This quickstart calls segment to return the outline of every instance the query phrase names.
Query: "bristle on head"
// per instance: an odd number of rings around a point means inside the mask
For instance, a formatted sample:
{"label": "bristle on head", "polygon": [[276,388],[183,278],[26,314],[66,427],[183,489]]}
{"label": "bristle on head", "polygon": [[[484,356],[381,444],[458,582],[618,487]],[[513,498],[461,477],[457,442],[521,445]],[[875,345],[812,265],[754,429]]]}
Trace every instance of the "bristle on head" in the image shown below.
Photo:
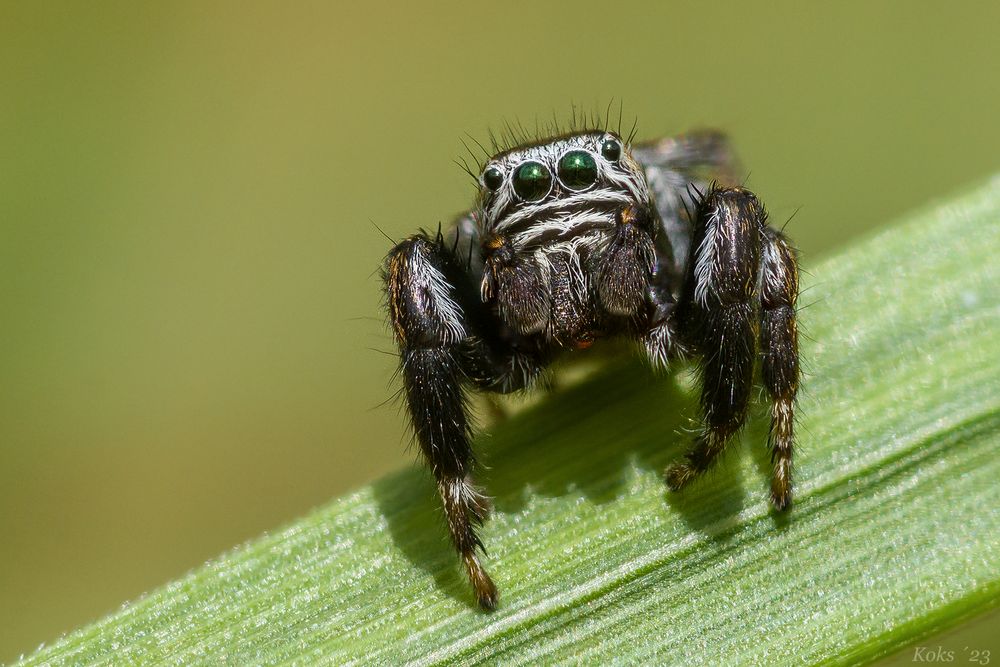
{"label": "bristle on head", "polygon": [[466,137],[475,145],[471,146],[463,140],[466,149],[474,162],[478,162],[481,166],[495,157],[516,149],[548,143],[559,138],[583,132],[613,132],[623,139],[626,146],[630,145],[636,133],[637,119],[634,119],[630,129],[623,136],[623,105],[619,99],[616,112],[613,99],[608,104],[602,113],[599,109],[588,111],[582,110],[574,104],[571,107],[569,117],[561,120],[558,114],[554,111],[550,119],[543,121],[536,116],[531,128],[519,119],[502,119],[500,129],[487,129],[487,139],[484,143],[467,133]]}

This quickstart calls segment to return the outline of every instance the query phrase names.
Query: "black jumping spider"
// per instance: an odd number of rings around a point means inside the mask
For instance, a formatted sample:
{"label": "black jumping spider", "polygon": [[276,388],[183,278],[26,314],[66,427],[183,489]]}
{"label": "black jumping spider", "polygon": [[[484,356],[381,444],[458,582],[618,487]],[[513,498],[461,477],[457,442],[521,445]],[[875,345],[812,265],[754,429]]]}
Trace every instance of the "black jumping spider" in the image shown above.
{"label": "black jumping spider", "polygon": [[482,608],[494,608],[498,595],[476,552],[484,548],[474,528],[487,518],[491,504],[472,482],[473,456],[465,393],[468,386],[502,394],[527,387],[555,357],[609,336],[640,341],[654,366],[664,366],[677,355],[691,355],[699,365],[704,426],[686,457],[666,470],[666,483],[676,491],[708,469],[745,421],[759,350],[764,385],[771,397],[772,502],[779,511],[790,506],[793,439],[793,408],[799,377],[795,308],[798,286],[796,253],[782,233],[768,226],[764,207],[753,193],[734,184],[735,163],[724,135],[702,131],[631,147],[615,132],[592,129],[500,149],[481,167],[476,208],[458,218],[448,235],[420,233],[401,242],[388,254],[384,269],[389,315],[400,353],[405,396],[416,437],[436,479],[451,535]]}

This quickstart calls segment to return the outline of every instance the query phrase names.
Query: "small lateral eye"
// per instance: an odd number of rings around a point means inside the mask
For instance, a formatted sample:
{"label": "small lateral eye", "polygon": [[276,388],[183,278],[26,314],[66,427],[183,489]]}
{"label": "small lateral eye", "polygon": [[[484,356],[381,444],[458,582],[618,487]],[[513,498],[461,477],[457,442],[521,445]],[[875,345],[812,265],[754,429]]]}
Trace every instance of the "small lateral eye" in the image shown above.
{"label": "small lateral eye", "polygon": [[615,162],[621,157],[622,147],[618,141],[612,138],[609,138],[604,140],[601,146],[601,154],[610,161]]}
{"label": "small lateral eye", "polygon": [[494,166],[489,167],[483,172],[482,181],[486,188],[494,192],[500,188],[504,180],[504,174],[500,169]]}
{"label": "small lateral eye", "polygon": [[577,191],[586,189],[595,183],[597,179],[597,164],[591,153],[583,150],[575,150],[567,153],[561,158],[558,164],[558,173],[561,181],[568,189]]}
{"label": "small lateral eye", "polygon": [[538,161],[529,161],[520,165],[514,173],[513,180],[514,190],[518,197],[526,201],[538,201],[545,197],[551,189],[552,177],[547,167]]}

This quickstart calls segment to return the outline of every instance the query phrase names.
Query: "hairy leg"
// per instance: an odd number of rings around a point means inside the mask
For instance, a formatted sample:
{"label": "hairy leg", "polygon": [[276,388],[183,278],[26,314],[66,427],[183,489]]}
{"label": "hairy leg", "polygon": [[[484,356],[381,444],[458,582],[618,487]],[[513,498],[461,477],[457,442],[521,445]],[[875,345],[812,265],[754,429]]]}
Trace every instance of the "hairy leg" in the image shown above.
{"label": "hairy leg", "polygon": [[772,401],[770,434],[769,438],[773,470],[771,498],[774,506],[781,511],[790,505],[792,493],[792,475],[794,402],[798,387],[799,373],[797,330],[795,307],[798,293],[798,268],[794,249],[781,233],[768,227],[765,231],[765,244],[763,248],[761,270],[761,348],[763,381]]}
{"label": "hairy leg", "polygon": [[680,489],[710,468],[745,421],[752,388],[758,331],[755,295],[760,259],[761,238],[766,215],[762,206],[752,193],[742,188],[711,189],[699,202],[695,213],[694,248],[687,286],[677,310],[686,343],[700,356],[701,405],[704,418],[703,430],[686,456],[667,470],[666,477],[669,487],[674,490]]}
{"label": "hairy leg", "polygon": [[481,564],[477,552],[484,550],[474,527],[485,520],[489,505],[486,499],[473,485],[471,475],[474,460],[470,442],[471,432],[462,385],[461,346],[467,335],[464,312],[456,299],[456,289],[445,277],[459,268],[439,237],[434,239],[421,235],[407,239],[395,247],[387,258],[384,274],[391,323],[400,352],[401,370],[408,409],[416,438],[434,475],[443,504],[452,541],[461,558],[480,605],[488,610],[496,606],[497,590]]}
{"label": "hairy leg", "polygon": [[526,387],[536,378],[549,359],[536,337],[521,337],[506,330],[480,298],[479,280],[470,245],[457,235],[447,240],[422,234],[407,239],[393,248],[386,261],[384,275],[390,319],[400,352],[401,370],[407,405],[417,442],[435,477],[445,511],[451,539],[462,560],[480,605],[487,610],[496,607],[497,590],[480,562],[479,553],[486,552],[475,529],[485,521],[490,509],[490,500],[477,489],[471,476],[474,463],[465,384],[470,384],[489,392],[505,393]]}
{"label": "hairy leg", "polygon": [[677,188],[682,192],[686,183],[701,181],[706,183],[717,181],[727,184],[733,184],[739,170],[739,163],[727,136],[721,131],[709,129],[697,129],[675,136],[638,144],[632,147],[632,154],[645,169],[656,168],[668,169],[683,175],[688,179]]}

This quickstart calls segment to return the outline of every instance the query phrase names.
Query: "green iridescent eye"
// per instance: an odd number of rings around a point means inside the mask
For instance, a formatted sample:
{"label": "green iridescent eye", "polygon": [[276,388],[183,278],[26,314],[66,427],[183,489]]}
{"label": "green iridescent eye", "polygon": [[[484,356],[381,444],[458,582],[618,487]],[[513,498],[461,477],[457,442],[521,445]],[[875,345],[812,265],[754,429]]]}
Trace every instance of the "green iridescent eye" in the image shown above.
{"label": "green iridescent eye", "polygon": [[567,152],[558,162],[558,172],[561,182],[568,188],[572,190],[584,190],[597,181],[597,168],[595,159],[589,152],[581,150]]}
{"label": "green iridescent eye", "polygon": [[515,172],[513,178],[513,187],[518,197],[526,201],[537,201],[545,197],[551,188],[552,176],[546,166],[536,161],[529,161],[520,165]]}
{"label": "green iridescent eye", "polygon": [[483,173],[482,180],[484,185],[491,191],[495,191],[499,189],[503,183],[503,172],[496,167],[488,167]]}
{"label": "green iridescent eye", "polygon": [[609,138],[604,141],[601,146],[601,152],[604,157],[610,161],[615,162],[620,158],[622,149],[621,145],[617,140]]}

